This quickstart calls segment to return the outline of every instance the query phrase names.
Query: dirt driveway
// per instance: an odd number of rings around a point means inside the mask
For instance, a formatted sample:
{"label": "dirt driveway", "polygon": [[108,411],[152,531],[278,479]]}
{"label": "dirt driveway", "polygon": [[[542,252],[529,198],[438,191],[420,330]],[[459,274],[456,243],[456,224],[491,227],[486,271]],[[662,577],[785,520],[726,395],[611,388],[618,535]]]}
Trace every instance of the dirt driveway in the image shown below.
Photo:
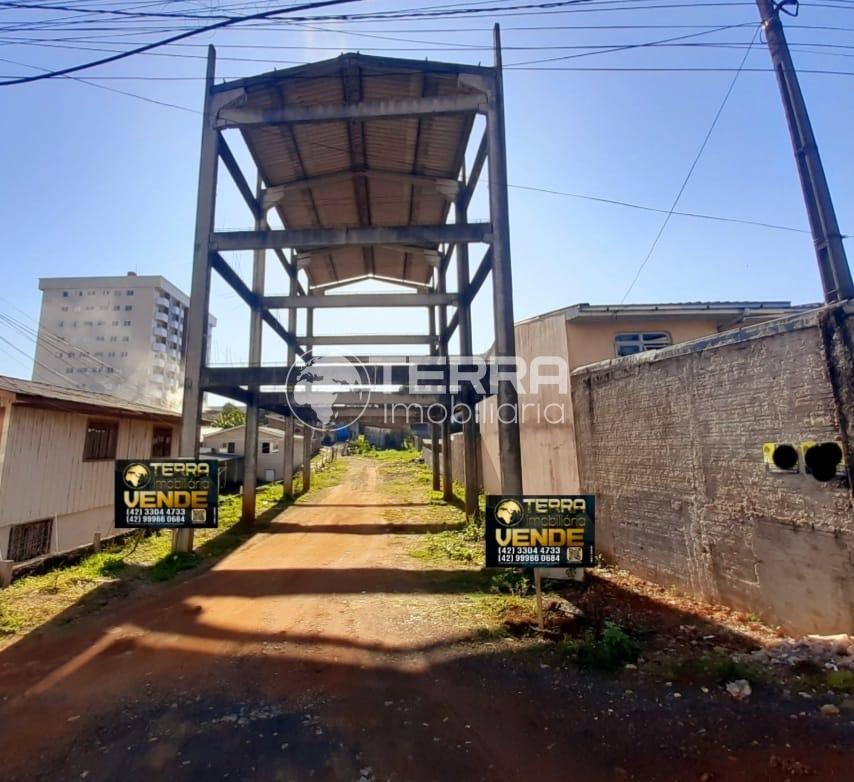
{"label": "dirt driveway", "polygon": [[206,572],[124,601],[93,616],[64,625],[60,622],[0,653],[0,764],[4,779],[170,780],[203,779],[394,781],[449,780],[638,780],[786,779],[805,771],[817,779],[843,779],[854,767],[854,733],[848,720],[796,719],[798,706],[757,698],[742,704],[713,693],[675,693],[664,685],[631,680],[631,671],[611,676],[553,667],[519,644],[473,638],[448,610],[463,589],[453,570],[432,568],[406,554],[408,542],[432,529],[429,521],[418,520],[418,502],[408,508],[383,488],[377,461],[351,456],[343,482],[309,502],[292,506],[267,528]]}

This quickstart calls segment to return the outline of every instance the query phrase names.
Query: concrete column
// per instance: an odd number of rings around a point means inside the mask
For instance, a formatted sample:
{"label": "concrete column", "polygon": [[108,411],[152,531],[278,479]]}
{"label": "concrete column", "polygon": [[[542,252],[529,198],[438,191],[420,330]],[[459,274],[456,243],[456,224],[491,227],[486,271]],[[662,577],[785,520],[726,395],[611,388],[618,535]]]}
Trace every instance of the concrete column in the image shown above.
{"label": "concrete column", "polygon": [[[441,476],[439,446],[440,426],[437,424],[430,424],[432,483],[433,492],[441,490]],[[429,308],[428,312],[429,318],[429,335],[435,337],[436,335],[436,319],[435,306]],[[430,355],[434,356],[438,354],[438,347],[435,342],[430,345]]]}
{"label": "concrete column", "polygon": [[[214,229],[219,143],[219,133],[214,125],[214,113],[212,107],[212,90],[215,79],[215,49],[210,45],[208,51],[202,131],[190,305],[187,316],[186,351],[180,446],[180,455],[186,457],[199,457],[200,422],[203,394],[200,385],[201,371],[207,355],[208,317],[211,269],[209,247],[209,238]],[[172,552],[190,552],[193,546],[193,529],[173,530]]]}
{"label": "concrete column", "polygon": [[[487,127],[490,217],[493,237],[492,247],[493,267],[492,277],[495,330],[495,360],[500,363],[503,358],[515,359],[515,342],[507,180],[507,171],[500,34],[497,23],[494,29],[495,59],[495,77],[487,112]],[[499,458],[502,494],[523,494],[517,387],[511,380],[501,380],[497,388]]]}
{"label": "concrete column", "polygon": [[[309,492],[311,486],[311,458],[313,451],[313,447],[315,432],[309,427],[303,427],[303,454],[302,475],[303,493]],[[306,327],[305,332],[307,337],[313,337],[313,309],[307,306],[306,311]]]}
{"label": "concrete column", "polygon": [[[294,445],[295,425],[293,416],[289,415],[285,423],[283,447],[283,498],[292,500],[294,496],[293,484],[294,464]],[[292,334],[296,334],[297,310],[293,306],[288,309],[288,331]],[[289,293],[293,298],[298,292],[296,273],[290,277],[290,286]],[[293,346],[288,345],[287,352],[287,361],[289,366],[293,365],[296,355]],[[290,264],[294,263],[293,253],[290,259]],[[293,373],[294,378],[297,373]]]}
{"label": "concrete column", "polygon": [[311,485],[311,458],[313,450],[314,437],[315,433],[310,427],[303,427],[303,452],[302,477],[303,493],[309,492]]}
{"label": "concrete column", "polygon": [[[255,521],[256,511],[257,467],[259,412],[257,401],[259,386],[250,386],[250,399],[247,405],[244,448],[242,511],[241,520],[249,525]],[[260,306],[250,308],[249,361],[249,365],[253,367],[260,366],[262,350],[262,315]],[[266,252],[262,249],[253,252],[253,274],[252,291],[258,297],[259,303],[264,294]],[[256,215],[255,230],[260,231],[268,228],[264,213]],[[259,171],[256,183],[256,200],[260,205],[263,182]]]}
{"label": "concrete column", "polygon": [[[466,405],[468,418],[463,421],[465,498],[464,502],[466,519],[477,517],[479,510],[478,502],[479,488],[477,469],[477,430],[474,415],[474,396],[470,384],[466,384],[461,390],[461,398]],[[459,334],[460,354],[466,358],[472,355],[472,337],[470,304],[464,294],[469,284],[469,256],[467,243],[459,243],[456,248],[457,286],[460,293],[459,320]],[[455,222],[460,223],[467,223],[467,200],[464,189],[455,201]]]}
{"label": "concrete column", "polygon": [[[446,406],[441,426],[442,472],[442,483],[443,499],[448,500],[454,499],[453,485],[450,418],[451,412],[450,406]],[[447,305],[440,305],[438,309],[439,319],[439,332],[438,347],[440,358],[448,358],[448,341],[446,336],[447,326]],[[442,294],[446,293],[446,268],[440,268],[438,273],[437,292]],[[447,383],[444,392],[448,394]]]}

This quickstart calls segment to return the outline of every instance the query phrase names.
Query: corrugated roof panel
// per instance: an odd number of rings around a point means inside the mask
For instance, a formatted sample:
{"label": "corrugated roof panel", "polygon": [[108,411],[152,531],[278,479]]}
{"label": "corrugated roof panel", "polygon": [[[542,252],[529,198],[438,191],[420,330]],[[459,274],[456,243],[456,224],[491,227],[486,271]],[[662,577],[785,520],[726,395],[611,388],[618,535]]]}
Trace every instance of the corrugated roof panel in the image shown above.
{"label": "corrugated roof panel", "polygon": [[[302,179],[363,170],[389,171],[457,179],[474,118],[473,113],[274,126],[248,127],[242,132],[268,186],[287,184]],[[393,60],[349,54],[338,59],[266,74],[246,81],[246,108],[269,108],[292,104],[312,106],[468,93],[472,90],[460,84],[459,74],[473,69],[438,63]],[[361,180],[338,179],[287,193],[276,207],[284,225],[291,228],[417,225],[439,224],[446,221],[450,205],[448,199],[429,187],[371,177]],[[322,285],[368,274],[366,258],[372,254],[374,275],[409,282],[426,283],[431,277],[437,245],[419,249],[361,248],[337,248],[322,256],[316,253],[307,270],[312,285]]]}

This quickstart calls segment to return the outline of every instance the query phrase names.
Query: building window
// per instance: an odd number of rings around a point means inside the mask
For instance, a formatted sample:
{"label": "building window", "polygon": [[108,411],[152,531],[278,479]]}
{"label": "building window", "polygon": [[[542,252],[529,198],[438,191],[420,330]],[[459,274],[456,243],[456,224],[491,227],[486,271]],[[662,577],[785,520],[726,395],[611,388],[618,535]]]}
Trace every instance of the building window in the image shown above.
{"label": "building window", "polygon": [[114,305],[113,308],[114,311],[120,311],[121,309],[121,305]]}
{"label": "building window", "polygon": [[153,435],[152,448],[152,458],[162,458],[171,456],[172,440],[172,429],[167,427],[155,427]]}
{"label": "building window", "polygon": [[236,453],[235,448],[235,442],[227,442],[226,445],[226,449],[227,453],[232,454]]}
{"label": "building window", "polygon": [[83,461],[115,459],[118,430],[118,422],[89,420],[84,444]]}
{"label": "building window", "polygon": [[127,311],[131,311],[133,307],[133,305],[125,305],[124,310]]}
{"label": "building window", "polygon": [[672,342],[670,335],[665,332],[639,332],[637,333],[629,333],[619,334],[615,336],[615,344],[616,356],[620,357],[669,346]]}
{"label": "building window", "polygon": [[63,297],[65,298],[69,297],[69,292],[67,291],[63,291],[62,294]]}
{"label": "building window", "polygon": [[14,561],[23,561],[35,558],[49,552],[53,522],[51,518],[14,526],[10,528],[7,557]]}
{"label": "building window", "polygon": [[64,327],[64,321],[60,320],[57,325],[59,326],[57,327]]}
{"label": "building window", "polygon": [[272,453],[271,452],[271,443],[266,441],[261,443],[261,453],[266,454]]}
{"label": "building window", "polygon": [[132,290],[127,290],[126,292],[126,296],[132,296],[134,295],[134,291]]}
{"label": "building window", "polygon": [[131,326],[132,321],[126,320],[122,322],[124,326],[127,327]]}

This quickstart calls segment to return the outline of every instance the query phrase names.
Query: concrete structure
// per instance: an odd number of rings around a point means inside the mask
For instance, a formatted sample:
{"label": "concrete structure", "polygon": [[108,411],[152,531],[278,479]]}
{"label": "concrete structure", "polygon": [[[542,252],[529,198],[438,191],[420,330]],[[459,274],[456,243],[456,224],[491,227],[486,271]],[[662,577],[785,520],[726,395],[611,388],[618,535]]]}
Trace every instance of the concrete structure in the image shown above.
{"label": "concrete structure", "polygon": [[[265,483],[283,479],[283,451],[285,440],[285,431],[273,427],[259,426],[256,461],[256,479]],[[245,425],[223,429],[209,430],[203,435],[201,453],[232,454],[245,457]],[[303,464],[303,436],[294,435],[294,470]]]}
{"label": "concrete structure", "polygon": [[[718,333],[744,325],[761,322],[798,312],[805,312],[818,305],[793,306],[788,302],[705,302],[609,305],[578,304],[543,314],[516,324],[517,354],[530,366],[532,361],[544,357],[555,357],[571,370],[594,362],[667,346]],[[571,379],[564,386],[543,385],[533,394],[524,378],[520,395],[520,424],[524,482],[527,492],[568,493],[576,491],[579,484],[571,396]],[[488,399],[478,405],[482,447],[483,486],[486,493],[498,493],[497,438],[497,408],[494,400]]]}
{"label": "concrete structure", "polygon": [[[458,483],[463,483],[466,479],[465,441],[463,432],[457,432],[452,434],[450,438],[451,446],[451,474]],[[426,464],[433,464],[433,441],[427,438],[419,440],[418,447]],[[475,465],[477,472],[471,478],[471,482],[480,489],[481,488],[480,441],[478,436],[477,459]],[[441,456],[441,440],[437,440],[439,452]],[[441,457],[438,464],[443,465]]]}
{"label": "concrete structure", "polygon": [[35,382],[0,376],[0,559],[26,560],[46,554],[61,552],[92,543],[96,532],[104,539],[114,534],[114,459],[177,455],[180,418],[176,413],[137,403],[131,403],[108,395],[66,389]]}
{"label": "concrete structure", "polygon": [[162,276],[128,276],[41,278],[38,285],[43,294],[33,374],[33,381],[110,394],[126,399],[176,410],[180,409],[183,385],[183,370],[186,345],[186,314],[189,303],[187,296]]}
{"label": "concrete structure", "polygon": [[[457,329],[461,355],[471,355],[470,304],[489,275],[492,279],[496,358],[505,359],[515,355],[500,38],[495,26],[495,67],[374,57],[357,54],[217,84],[214,49],[210,46],[205,87],[191,306],[189,316],[181,453],[191,457],[198,449],[202,396],[207,390],[247,404],[243,519],[253,519],[256,445],[259,409],[291,415],[295,381],[287,373],[295,358],[303,369],[311,364],[310,350],[317,346],[424,345],[436,356],[447,357]],[[250,309],[249,361],[246,367],[214,368],[206,365],[206,324],[212,271],[233,288]],[[427,314],[424,334],[316,334],[314,311],[329,308],[417,307]],[[377,366],[368,365],[362,385],[375,389],[365,424],[378,425],[390,395],[381,385],[396,386],[395,395],[421,407],[436,405],[448,411],[456,399],[475,401],[471,383],[454,388],[445,380],[430,400],[408,387],[410,358],[397,361],[389,384],[381,384]],[[236,186],[255,221],[252,231],[216,230],[217,177],[221,164]],[[498,426],[500,475],[504,490],[522,491],[518,425],[512,422]],[[489,167],[489,222],[469,222],[466,213],[485,165]],[[287,345],[288,366],[260,366],[264,325]],[[383,280],[402,292],[326,295],[331,291],[366,279]],[[257,169],[247,178],[225,139],[229,130],[239,131]],[[265,286],[268,250],[289,278],[288,290],[274,296]],[[228,252],[253,250],[252,287],[241,280],[227,259]],[[333,422],[346,425],[352,422],[353,400],[335,402]],[[497,396],[503,405],[516,407],[516,390],[511,381],[497,383]],[[476,121],[485,129],[466,176],[468,144]],[[469,243],[488,246],[473,275],[469,269]],[[291,473],[293,426],[287,426],[283,472]],[[465,426],[467,460],[476,459],[474,426]],[[466,505],[471,513],[477,508],[477,487],[466,486]],[[192,533],[177,533],[175,549],[191,549]],[[450,464],[444,472],[446,495],[451,491]],[[447,281],[453,268],[457,286]],[[274,313],[287,309],[286,321]]]}
{"label": "concrete structure", "polygon": [[[852,496],[854,425],[854,306],[849,303],[774,320],[644,354],[602,362],[577,369],[571,378],[580,489],[597,496],[597,549],[630,571],[703,597],[754,612],[792,632],[854,632],[854,502]],[[825,481],[818,481],[803,454],[810,443],[837,442],[847,462]],[[793,470],[782,470],[763,461],[763,443],[792,443],[801,454]]]}

